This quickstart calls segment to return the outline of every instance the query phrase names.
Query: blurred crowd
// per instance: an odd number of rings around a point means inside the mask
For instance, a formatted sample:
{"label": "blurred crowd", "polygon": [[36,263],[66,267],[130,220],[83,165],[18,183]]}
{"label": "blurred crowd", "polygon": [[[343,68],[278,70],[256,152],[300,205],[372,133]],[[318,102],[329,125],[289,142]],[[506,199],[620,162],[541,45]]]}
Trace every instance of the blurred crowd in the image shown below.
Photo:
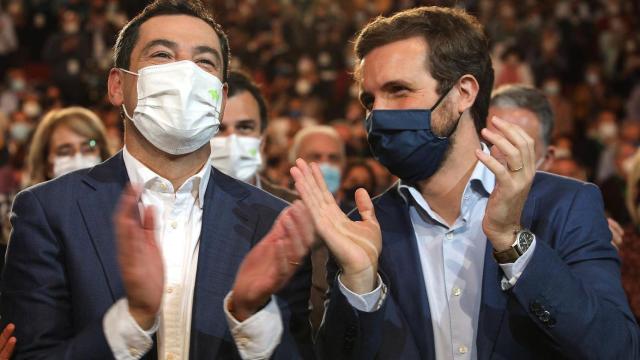
{"label": "blurred crowd", "polygon": [[[529,84],[542,90],[551,102],[555,117],[552,143],[556,150],[556,160],[552,172],[597,183],[602,189],[608,215],[625,227],[632,226],[634,216],[626,205],[626,182],[633,169],[640,135],[640,3],[632,0],[496,1],[489,0],[463,1],[358,0],[344,1],[314,0],[210,0],[209,5],[229,36],[232,55],[232,69],[243,69],[259,83],[268,103],[269,124],[266,130],[263,175],[273,183],[286,187],[291,187],[289,152],[294,136],[301,128],[316,124],[332,126],[345,144],[345,156],[337,194],[348,200],[356,185],[366,184],[373,194],[381,193],[394,179],[371,157],[363,124],[364,115],[351,74],[354,63],[352,44],[354,33],[376,15],[424,4],[461,6],[477,16],[485,26],[491,40],[496,86],[516,83]],[[104,125],[108,153],[115,153],[122,145],[122,121],[120,110],[111,106],[105,97],[107,74],[112,65],[112,48],[117,33],[130,17],[146,5],[148,1],[86,0],[1,0],[0,5],[0,200],[1,213],[5,214],[14,193],[31,182],[26,159],[36,127],[48,111],[77,104],[92,109]]]}

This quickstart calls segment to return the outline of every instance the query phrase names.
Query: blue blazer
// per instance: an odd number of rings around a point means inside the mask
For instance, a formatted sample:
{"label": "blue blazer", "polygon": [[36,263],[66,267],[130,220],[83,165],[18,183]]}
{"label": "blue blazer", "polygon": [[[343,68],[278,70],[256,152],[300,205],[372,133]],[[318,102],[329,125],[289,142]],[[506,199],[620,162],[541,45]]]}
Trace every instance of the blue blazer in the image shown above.
{"label": "blue blazer", "polygon": [[[503,275],[492,255],[491,243],[487,242],[483,274],[481,304],[476,344],[479,359],[639,359],[638,327],[630,310],[620,282],[619,258],[610,243],[611,237],[605,217],[600,193],[596,186],[544,173],[537,173],[521,218],[522,224],[536,234],[537,244],[530,262],[514,287],[506,292],[500,289],[500,281]],[[376,214],[382,229],[383,248],[379,260],[379,270],[388,289],[386,300],[378,311],[366,313],[355,310],[334,284],[324,322],[318,337],[318,346],[321,357],[328,359],[436,359],[429,305],[408,206],[398,193],[396,185],[374,200]],[[335,268],[328,275],[335,279]]]}
{"label": "blue blazer", "polygon": [[[116,256],[113,216],[120,195],[128,181],[122,154],[118,154],[90,170],[82,170],[22,191],[15,199],[12,217],[13,230],[1,284],[1,306],[2,323],[12,322],[16,324],[17,347],[15,359],[108,359],[113,357],[103,331],[102,320],[105,313],[115,301],[125,296]],[[231,290],[239,264],[245,255],[270,229],[273,222],[286,203],[260,190],[213,170],[205,195],[199,256],[193,302],[190,347],[190,359],[240,359],[223,312],[223,298]],[[282,341],[273,358],[287,359],[303,357],[312,352],[308,324],[308,299],[311,273],[308,261],[294,278],[290,285],[279,294],[278,302],[283,314],[284,330]],[[155,346],[144,358],[157,358]]]}

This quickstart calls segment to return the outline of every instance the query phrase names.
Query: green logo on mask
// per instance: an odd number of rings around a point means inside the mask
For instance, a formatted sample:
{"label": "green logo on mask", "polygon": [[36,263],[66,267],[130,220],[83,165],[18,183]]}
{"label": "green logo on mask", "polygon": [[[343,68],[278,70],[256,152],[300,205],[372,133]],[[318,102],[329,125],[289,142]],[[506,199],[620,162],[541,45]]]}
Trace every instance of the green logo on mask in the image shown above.
{"label": "green logo on mask", "polygon": [[218,102],[220,98],[220,94],[219,94],[218,90],[214,89],[208,90],[211,97],[214,102]]}

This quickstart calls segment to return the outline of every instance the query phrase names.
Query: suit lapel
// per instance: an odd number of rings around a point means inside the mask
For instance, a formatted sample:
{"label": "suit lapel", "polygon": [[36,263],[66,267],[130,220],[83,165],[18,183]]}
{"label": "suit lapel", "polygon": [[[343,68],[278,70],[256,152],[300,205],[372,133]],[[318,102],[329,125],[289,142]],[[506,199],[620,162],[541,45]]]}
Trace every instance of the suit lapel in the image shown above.
{"label": "suit lapel", "polygon": [[112,220],[116,205],[128,179],[121,152],[105,162],[96,166],[89,172],[84,180],[85,188],[77,191],[85,191],[84,195],[80,196],[78,202],[82,216],[96,251],[109,286],[113,301],[115,301],[124,294],[116,253],[114,227]]}
{"label": "suit lapel", "polygon": [[[485,254],[482,289],[482,297],[478,325],[477,339],[476,343],[477,347],[479,360],[490,359],[492,353],[501,328],[506,308],[508,297],[508,293],[501,289],[501,282],[503,273],[493,257],[493,248],[489,240],[487,243]],[[536,200],[531,192],[525,204],[521,218],[521,223],[524,228],[531,229],[533,216],[535,212]]]}
{"label": "suit lapel", "polygon": [[415,233],[409,215],[409,207],[398,194],[398,190],[395,186],[386,195],[381,197],[376,209],[377,216],[383,230],[383,248],[380,263],[380,267],[390,281],[389,290],[401,309],[424,359],[435,359],[434,338],[428,299],[424,282]]}
{"label": "suit lapel", "polygon": [[249,195],[249,191],[230,178],[213,169],[205,195],[196,280],[194,294],[190,358],[214,358],[220,350],[221,341],[232,342],[225,316],[222,310],[223,299],[232,287],[237,270],[244,256],[253,244],[255,234],[256,224],[259,220],[259,211],[243,200]]}

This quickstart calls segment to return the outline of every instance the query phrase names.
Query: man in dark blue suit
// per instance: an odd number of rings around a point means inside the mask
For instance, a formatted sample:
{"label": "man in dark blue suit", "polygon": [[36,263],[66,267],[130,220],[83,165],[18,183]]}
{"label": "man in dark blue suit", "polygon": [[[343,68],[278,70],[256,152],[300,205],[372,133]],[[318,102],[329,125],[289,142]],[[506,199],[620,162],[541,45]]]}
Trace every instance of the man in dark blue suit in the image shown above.
{"label": "man in dark blue suit", "polygon": [[[368,111],[366,122],[369,143],[376,158],[402,180],[373,201],[362,188],[356,194],[358,212],[349,219],[342,215],[326,189],[317,166],[299,160],[292,172],[299,192],[338,265],[329,271],[332,290],[317,344],[321,357],[333,359],[549,359],[553,358],[600,359],[637,359],[639,355],[638,327],[630,311],[620,284],[619,262],[605,218],[601,196],[596,186],[536,171],[534,140],[519,127],[495,117],[491,119],[494,131],[484,127],[494,77],[486,38],[479,22],[461,10],[427,7],[403,11],[391,17],[375,19],[359,33],[355,46],[359,62],[356,73],[362,104]],[[494,146],[491,153],[480,137]]]}
{"label": "man in dark blue suit", "polygon": [[[149,6],[120,32],[115,48],[115,67],[109,74],[108,92],[111,103],[122,108],[125,119],[125,147],[117,155],[92,169],[79,171],[25,190],[15,198],[12,217],[13,232],[2,277],[1,313],[3,325],[9,322],[16,324],[16,358],[79,359],[132,359],[147,358],[180,359],[225,359],[270,357],[289,359],[309,355],[308,298],[310,282],[309,262],[300,267],[314,237],[305,207],[299,202],[284,210],[286,203],[254,187],[229,177],[210,166],[210,141],[219,126],[227,96],[226,79],[229,55],[227,38],[216,22],[199,5],[186,1],[159,0]],[[255,327],[269,328],[270,332],[256,335]]]}

